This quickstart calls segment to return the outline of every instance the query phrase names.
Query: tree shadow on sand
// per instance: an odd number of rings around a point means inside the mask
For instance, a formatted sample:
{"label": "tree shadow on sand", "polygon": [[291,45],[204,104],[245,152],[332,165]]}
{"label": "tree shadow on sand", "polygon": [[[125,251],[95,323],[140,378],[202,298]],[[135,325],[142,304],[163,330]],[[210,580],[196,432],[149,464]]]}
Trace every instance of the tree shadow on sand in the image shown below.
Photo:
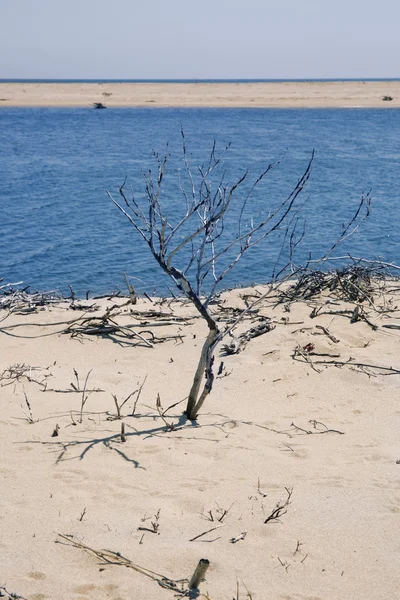
{"label": "tree shadow on sand", "polygon": [[[233,433],[223,427],[233,422],[229,420],[221,423],[215,422],[200,425],[197,421],[191,421],[183,414],[171,416],[169,422],[158,414],[146,414],[144,415],[134,415],[134,419],[145,419],[163,420],[163,424],[139,430],[129,425],[130,431],[124,430],[123,436],[120,432],[114,434],[83,439],[74,439],[65,441],[59,440],[46,441],[30,440],[25,443],[42,445],[57,453],[56,464],[69,460],[83,460],[89,453],[97,447],[103,447],[113,451],[121,458],[136,468],[145,469],[138,461],[128,455],[122,448],[129,438],[139,438],[146,439],[156,437],[180,439],[212,442],[217,443]],[[197,436],[179,435],[188,432],[211,428],[221,430],[222,435],[221,440],[204,436]],[[66,455],[75,450],[79,451],[72,456]],[[128,424],[121,419],[121,423]]]}

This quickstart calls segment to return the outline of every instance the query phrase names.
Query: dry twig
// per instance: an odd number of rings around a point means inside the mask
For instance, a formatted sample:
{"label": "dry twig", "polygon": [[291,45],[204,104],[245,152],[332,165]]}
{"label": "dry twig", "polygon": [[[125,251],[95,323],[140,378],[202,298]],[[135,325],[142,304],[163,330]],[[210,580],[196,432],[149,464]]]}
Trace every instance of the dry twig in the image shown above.
{"label": "dry twig", "polygon": [[274,509],[266,519],[265,518],[264,524],[274,521],[279,522],[280,517],[287,513],[287,508],[291,502],[291,499],[293,491],[293,487],[289,488],[285,487],[286,492],[288,497],[283,501],[279,501]]}
{"label": "dry twig", "polygon": [[5,586],[0,586],[0,597],[3,597],[7,599],[5,600],[27,600],[26,598],[16,593],[8,591]]}
{"label": "dry twig", "polygon": [[184,589],[184,584],[189,581],[186,579],[175,580],[138,565],[134,563],[119,553],[108,550],[96,550],[78,541],[71,535],[58,534],[58,538],[55,542],[83,550],[90,554],[95,556],[99,560],[101,565],[114,565],[127,567],[151,579],[159,584],[163,588],[172,590],[181,596],[188,595],[187,590]]}
{"label": "dry twig", "polygon": [[217,525],[209,529],[190,539],[189,541],[192,542],[215,530],[225,526],[225,524],[223,523],[218,525]]}
{"label": "dry twig", "polygon": [[[300,427],[296,425],[292,422],[291,427],[298,431],[308,435],[322,434],[329,433],[336,433],[344,436],[344,432],[334,429],[329,428],[323,423],[319,421],[315,420],[308,420],[313,426],[315,430],[308,430]],[[317,429],[320,425],[323,429]]]}

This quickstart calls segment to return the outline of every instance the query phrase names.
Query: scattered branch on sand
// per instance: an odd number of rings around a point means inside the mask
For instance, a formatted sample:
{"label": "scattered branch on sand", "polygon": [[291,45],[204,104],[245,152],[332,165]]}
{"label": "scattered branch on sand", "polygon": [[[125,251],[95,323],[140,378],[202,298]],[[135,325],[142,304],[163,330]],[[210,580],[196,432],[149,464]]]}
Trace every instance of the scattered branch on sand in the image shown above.
{"label": "scattered branch on sand", "polygon": [[193,315],[189,317],[178,316],[172,312],[165,312],[153,310],[142,311],[131,309],[129,313],[130,316],[138,320],[137,327],[171,326],[176,324],[185,325],[191,324],[194,320],[201,317],[198,315]]}
{"label": "scattered branch on sand", "polygon": [[161,509],[158,509],[157,513],[154,515],[154,519],[151,523],[151,528],[149,527],[140,526],[138,527],[138,531],[145,531],[153,533],[159,535],[159,521]]}
{"label": "scattered branch on sand", "polygon": [[10,313],[27,314],[34,312],[40,307],[59,303],[64,300],[63,296],[57,291],[38,292],[29,292],[29,285],[22,289],[15,287],[22,284],[24,282],[19,282],[17,283],[0,285],[0,310],[8,310]]}
{"label": "scattered branch on sand", "polygon": [[335,366],[339,368],[346,366],[364,373],[370,376],[368,370],[375,371],[380,375],[396,375],[400,374],[400,369],[397,369],[390,366],[386,366],[367,363],[356,361],[351,357],[346,361],[340,361],[335,358],[332,360],[315,360],[311,361],[310,356],[322,356],[324,355],[310,352],[307,354],[300,346],[296,346],[295,350],[292,356],[293,359],[308,362],[316,372],[320,373],[321,371],[314,367],[315,364],[326,366]]}
{"label": "scattered branch on sand", "polygon": [[235,537],[232,537],[229,541],[232,543],[236,543],[241,540],[244,540],[246,536],[247,532],[242,532],[239,536]]}
{"label": "scattered branch on sand", "polygon": [[[331,296],[341,300],[360,303],[367,302],[374,308],[373,297],[377,290],[380,280],[379,276],[384,270],[382,266],[378,262],[373,265],[366,267],[357,265],[350,265],[343,268],[332,271],[325,272],[320,270],[312,270],[308,267],[303,270],[294,284],[287,288],[280,291],[279,303],[288,302],[292,302],[298,300],[308,300],[321,295],[324,291],[329,291]],[[326,257],[322,262],[326,262]],[[348,260],[352,258],[349,255]]]}
{"label": "scattered branch on sand", "polygon": [[350,323],[355,323],[359,321],[363,321],[367,323],[371,328],[374,332],[378,329],[377,325],[371,322],[365,311],[363,307],[357,304],[352,310],[348,309],[338,310],[322,310],[321,306],[317,308],[315,306],[310,314],[310,318],[315,318],[323,315],[334,316],[341,316],[346,317],[350,319]]}
{"label": "scattered branch on sand", "polygon": [[288,437],[292,437],[292,436],[288,431],[280,430],[275,429],[267,426],[254,423],[250,421],[241,421],[241,423],[247,425],[256,427],[269,431],[273,432],[277,434],[285,435]]}
{"label": "scattered branch on sand", "polygon": [[[398,272],[400,268],[395,265],[378,261],[366,261],[349,257],[337,257],[337,260],[348,258],[355,264],[332,272],[312,271],[305,269],[295,283],[287,289],[280,290],[278,303],[299,300],[312,300],[314,305],[310,314],[311,318],[326,316],[338,316],[348,318],[352,324],[363,321],[375,332],[378,328],[376,321],[376,316],[386,316],[400,311],[394,301],[393,294],[396,290],[395,284],[398,279]],[[319,324],[317,328],[334,343],[340,342],[328,330]],[[325,364],[320,361],[303,356],[305,361],[315,364]],[[353,304],[352,308],[343,308],[339,305],[342,300]],[[389,325],[382,323],[380,327],[400,329],[397,324]],[[365,364],[358,368],[370,376],[372,375],[365,370]],[[392,276],[395,269],[396,277]],[[297,352],[298,358],[302,352]],[[336,366],[341,366],[337,360]],[[312,335],[319,334],[313,331]],[[335,303],[338,307],[334,308]]]}
{"label": "scattered branch on sand", "polygon": [[290,445],[283,442],[282,443],[285,447],[287,449],[282,451],[286,452],[291,452],[295,453],[295,451]]}
{"label": "scattered branch on sand", "polygon": [[221,524],[217,525],[205,531],[194,537],[189,540],[191,542],[195,541],[207,534],[220,528],[225,526],[225,522]]}
{"label": "scattered branch on sand", "polygon": [[297,361],[299,356],[307,363],[308,363],[315,372],[320,373],[321,371],[315,367],[313,361],[310,357],[311,352],[314,350],[314,344],[310,343],[302,347],[300,344],[296,345],[296,346],[292,354],[292,358]]}
{"label": "scattered branch on sand", "polygon": [[[153,348],[155,343],[161,343],[172,339],[181,341],[185,336],[179,333],[174,335],[157,336],[149,329],[142,329],[140,332],[135,329],[145,327],[156,327],[181,324],[184,325],[190,323],[190,319],[180,318],[158,319],[154,322],[150,322],[146,320],[133,324],[129,323],[124,325],[120,324],[116,320],[122,309],[127,303],[119,305],[115,304],[107,308],[103,315],[87,317],[84,315],[74,321],[68,322],[68,326],[61,333],[69,334],[73,337],[88,335],[89,336],[113,336],[113,339],[122,340],[126,339],[131,340],[135,339],[146,347]],[[144,315],[151,315],[154,320],[160,314],[155,311],[140,312],[140,311],[133,310],[129,313],[137,319]]]}
{"label": "scattered branch on sand", "polygon": [[39,328],[53,328],[60,325],[70,325],[70,326],[84,318],[84,315],[89,311],[85,310],[84,314],[77,318],[73,319],[54,322],[23,322],[1,327],[0,331],[11,337],[21,338],[28,339],[33,339],[51,336],[66,332],[65,329],[58,330],[31,336],[25,335],[20,335],[16,334],[14,330],[18,328],[34,327]]}
{"label": "scattered branch on sand", "polygon": [[262,322],[258,325],[251,328],[247,331],[243,333],[238,336],[232,336],[232,340],[229,344],[225,344],[221,346],[221,350],[224,354],[228,355],[232,354],[236,354],[243,350],[248,342],[252,339],[260,336],[264,334],[273,330],[275,326],[269,318],[263,317]]}
{"label": "scattered branch on sand", "polygon": [[319,334],[318,332],[313,333],[313,335],[320,335],[324,334],[335,344],[340,342],[340,340],[338,339],[329,332],[328,328],[324,327],[320,325],[316,325],[316,328],[321,330],[323,334]]}
{"label": "scattered branch on sand", "polygon": [[[33,367],[24,363],[15,363],[3,371],[0,375],[0,386],[3,387],[17,382],[20,383],[26,382],[35,383],[45,390],[47,384],[47,378],[52,376],[49,371],[50,367],[40,368],[42,367]],[[33,376],[33,372],[41,372],[41,377],[38,379]]]}
{"label": "scattered branch on sand", "polygon": [[344,366],[355,367],[359,367],[360,372],[364,372],[368,374],[365,369],[377,370],[379,375],[393,375],[400,374],[400,370],[392,367],[383,366],[360,362],[356,362],[351,356],[347,361],[339,361],[335,360],[331,361],[314,361],[320,364],[327,365],[333,365],[339,367]]}
{"label": "scattered branch on sand", "polygon": [[0,586],[0,598],[3,597],[7,599],[5,600],[27,600],[26,598],[16,593],[8,591],[5,586]]}
{"label": "scattered branch on sand", "polygon": [[287,493],[287,497],[285,500],[279,501],[274,509],[266,519],[265,518],[264,524],[274,521],[279,522],[280,517],[287,513],[287,509],[291,501],[292,496],[293,492],[293,487],[289,488],[285,487],[286,493]]}
{"label": "scattered branch on sand", "polygon": [[[137,338],[146,346],[152,348],[155,340],[154,334],[150,331],[139,333],[133,329],[133,326],[129,324],[124,326],[118,324],[111,315],[112,306],[100,317],[90,317],[82,318],[69,325],[62,333],[70,334],[74,337],[81,335],[98,335],[102,336],[114,334],[123,334],[125,338],[132,339]],[[151,337],[151,341],[150,341],[144,337],[143,333],[149,333]]]}
{"label": "scattered branch on sand", "polygon": [[79,522],[82,522],[84,517],[86,514],[86,506],[81,513],[79,518],[78,519]]}
{"label": "scattered branch on sand", "polygon": [[176,592],[180,597],[189,596],[189,589],[184,585],[188,583],[188,579],[183,579],[175,580],[138,565],[134,563],[119,553],[108,550],[96,550],[78,541],[71,535],[58,534],[58,538],[54,542],[64,545],[83,550],[89,554],[93,555],[99,560],[101,565],[110,565],[123,566],[131,569],[157,582],[161,587]]}
{"label": "scattered branch on sand", "polygon": [[292,422],[290,427],[303,434],[311,435],[315,434],[336,433],[344,436],[344,432],[334,429],[329,428],[321,422],[316,420],[309,420],[309,423],[313,425],[314,430],[307,430],[296,425]]}
{"label": "scattered branch on sand", "polygon": [[261,485],[260,480],[258,477],[257,486],[257,491],[259,495],[263,498],[265,498],[269,495],[267,493],[262,491],[261,489]]}
{"label": "scattered branch on sand", "polygon": [[69,306],[68,309],[72,310],[81,311],[85,313],[97,312],[100,308],[99,304],[95,304],[87,305],[80,302],[72,301]]}
{"label": "scattered branch on sand", "polygon": [[300,547],[305,544],[301,543],[298,539],[295,550],[293,554],[294,557],[300,550]]}
{"label": "scattered branch on sand", "polygon": [[[218,322],[221,323],[231,324],[235,322],[238,317],[242,315],[243,311],[243,308],[228,306],[223,304],[227,300],[218,300],[218,302],[209,302],[214,308],[215,314],[218,315]],[[253,305],[245,304],[247,310],[243,316],[242,321],[250,320],[253,321],[259,318],[259,320],[265,320],[265,317],[259,317],[260,308],[251,308]],[[260,296],[255,296],[256,300],[260,300]],[[246,296],[247,298],[250,296]]]}
{"label": "scattered branch on sand", "polygon": [[291,564],[286,561],[282,561],[278,556],[277,559],[279,562],[281,566],[285,568],[286,572],[288,572],[288,570],[291,565]]}

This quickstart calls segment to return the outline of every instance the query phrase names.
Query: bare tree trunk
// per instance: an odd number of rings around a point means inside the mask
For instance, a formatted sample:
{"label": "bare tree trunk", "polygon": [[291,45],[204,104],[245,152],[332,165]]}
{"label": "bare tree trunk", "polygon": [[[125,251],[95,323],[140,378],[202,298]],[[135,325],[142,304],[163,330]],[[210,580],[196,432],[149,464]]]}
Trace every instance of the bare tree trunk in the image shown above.
{"label": "bare tree trunk", "polygon": [[[212,354],[214,347],[214,343],[219,333],[218,328],[214,322],[214,327],[210,328],[207,338],[203,346],[199,361],[193,381],[191,389],[189,394],[188,401],[185,413],[189,419],[193,420],[196,419],[198,413],[206,397],[210,393],[212,386],[214,377],[212,371]],[[198,398],[202,381],[205,375],[206,377],[206,381],[203,390],[199,399]]]}
{"label": "bare tree trunk", "polygon": [[[247,172],[232,185],[225,181],[225,171],[221,162],[228,147],[218,156],[215,141],[208,161],[196,170],[196,178],[191,169],[191,156],[187,154],[184,135],[182,130],[184,173],[182,178],[178,173],[178,185],[184,200],[174,219],[170,219],[164,211],[161,192],[169,154],[162,157],[154,153],[157,169],[155,174],[150,170],[144,174],[145,190],[144,200],[136,200],[132,191],[132,198],[128,199],[124,190],[126,179],[119,190],[123,203],[119,203],[107,192],[112,201],[125,216],[138,234],[147,244],[160,267],[174,282],[177,287],[192,303],[208,325],[208,335],[201,352],[189,395],[185,414],[190,419],[196,419],[203,404],[213,387],[214,377],[213,369],[214,351],[218,343],[235,328],[250,308],[243,309],[233,325],[223,327],[221,332],[210,311],[210,304],[220,284],[247,251],[277,232],[286,228],[284,239],[289,239],[289,262],[278,275],[293,267],[293,252],[304,236],[304,229],[299,237],[296,229],[299,209],[298,199],[308,182],[314,157],[314,150],[302,175],[290,193],[278,202],[272,201],[267,210],[255,222],[250,218],[246,224],[252,195],[268,173],[281,163],[269,164],[250,186],[247,192],[242,188],[237,227],[225,227],[225,222],[234,196],[248,176]],[[335,248],[357,230],[362,221],[369,215],[370,198],[369,193],[362,197],[355,214],[343,228],[339,238],[325,255],[325,260]],[[262,334],[265,330],[254,328],[252,333]],[[216,176],[216,185],[211,182],[211,175]]]}

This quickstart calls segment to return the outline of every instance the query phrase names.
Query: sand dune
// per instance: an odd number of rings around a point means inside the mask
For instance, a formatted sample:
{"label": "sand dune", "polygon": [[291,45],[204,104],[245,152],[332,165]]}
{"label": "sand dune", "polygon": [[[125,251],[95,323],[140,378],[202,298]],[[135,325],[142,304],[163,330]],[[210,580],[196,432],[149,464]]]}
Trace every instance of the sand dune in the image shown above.
{"label": "sand dune", "polygon": [[[75,541],[95,550],[105,549],[119,553],[137,565],[174,580],[190,577],[200,558],[207,558],[211,565],[197,597],[224,600],[239,598],[290,600],[386,599],[397,597],[400,581],[397,565],[399,552],[398,517],[400,506],[398,423],[399,374],[354,363],[400,368],[398,349],[400,331],[381,326],[398,323],[398,290],[382,293],[376,289],[374,307],[384,306],[392,312],[379,314],[368,303],[363,306],[369,321],[349,322],[354,304],[328,296],[276,306],[276,297],[264,301],[260,313],[273,319],[274,330],[250,341],[240,354],[219,358],[226,365],[195,425],[181,418],[184,402],[169,410],[164,418],[175,427],[170,430],[155,407],[158,392],[164,409],[186,397],[206,329],[191,308],[179,302],[158,303],[143,299],[135,308],[122,299],[86,301],[82,305],[99,307],[92,314],[63,303],[26,313],[0,311],[0,391],[2,407],[0,422],[1,468],[1,582],[11,592],[33,600],[110,599],[114,600],[174,598],[174,593],[146,575],[129,568],[104,563],[95,556],[69,544]],[[110,304],[122,305],[115,313],[116,322],[142,332],[146,339],[169,337],[151,347],[124,331],[103,336],[63,333],[73,319],[101,316]],[[117,419],[113,393],[119,404],[147,378],[133,416],[134,395],[121,409],[123,420]],[[241,289],[223,295],[222,307],[244,306]],[[81,390],[88,372],[87,390],[91,390],[80,417],[82,397],[73,369],[77,370]],[[147,311],[168,313],[169,326]],[[341,367],[316,362],[332,360],[351,363]],[[265,522],[280,504],[280,518]],[[322,306],[317,317],[309,318],[315,305]],[[121,421],[125,424],[126,442],[121,442]],[[171,322],[175,317],[191,317],[188,321]],[[304,349],[309,343],[315,347],[310,355]],[[216,530],[189,541],[215,526]],[[302,351],[293,358],[296,346]],[[243,331],[254,323],[245,322]]]}
{"label": "sand dune", "polygon": [[[400,106],[400,81],[355,81],[331,82],[318,82],[226,83],[0,83],[0,106],[24,106],[79,107],[89,106],[94,102],[101,102],[110,107],[278,107],[287,108],[318,107],[322,108],[353,107],[387,108]],[[384,96],[391,97],[392,101],[383,101]]]}

